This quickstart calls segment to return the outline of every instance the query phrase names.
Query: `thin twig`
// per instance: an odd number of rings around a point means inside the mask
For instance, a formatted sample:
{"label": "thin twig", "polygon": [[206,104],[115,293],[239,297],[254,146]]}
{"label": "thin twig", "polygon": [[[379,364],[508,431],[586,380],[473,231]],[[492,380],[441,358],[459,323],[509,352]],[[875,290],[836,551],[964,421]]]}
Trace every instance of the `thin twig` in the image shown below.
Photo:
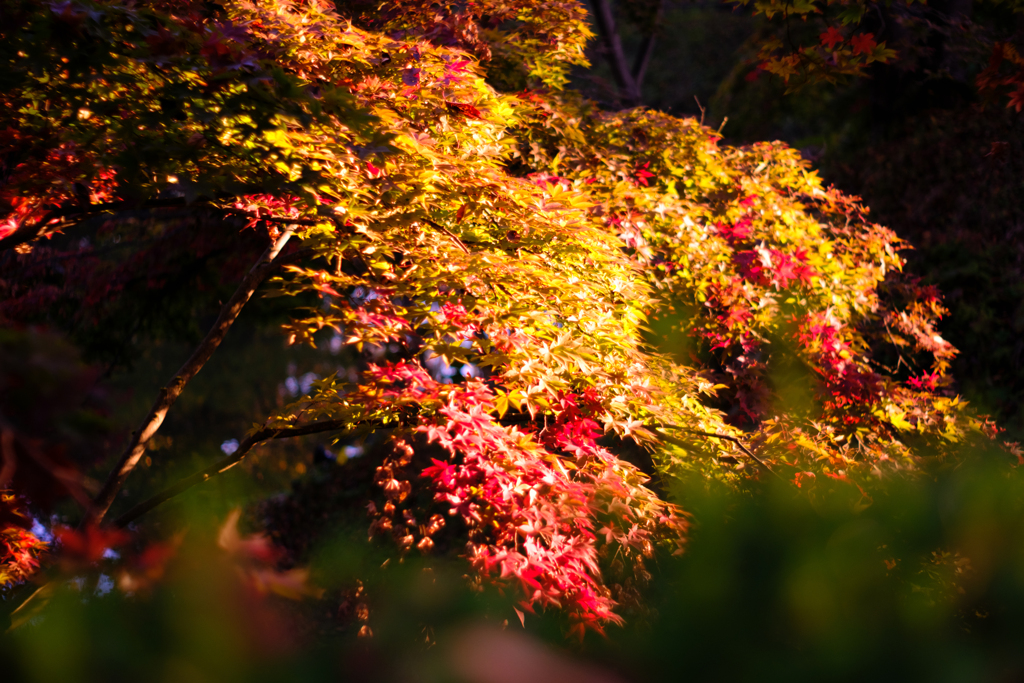
{"label": "thin twig", "polygon": [[[10,624],[4,633],[9,633],[31,620],[45,604],[45,600],[49,598],[60,584],[59,580],[51,579],[34,589],[15,607],[9,612]],[[29,582],[22,591],[26,591],[33,585]],[[38,604],[42,600],[42,605]]]}
{"label": "thin twig", "polygon": [[[114,526],[123,527],[165,502],[218,474],[225,472],[241,462],[254,447],[268,440],[297,437],[317,433],[340,430],[351,422],[345,420],[328,420],[308,423],[291,427],[265,428],[252,434],[241,442],[236,451],[200,471],[181,480],[134,507],[116,519]],[[381,422],[370,422],[345,431],[348,436],[363,434],[392,426]]]}
{"label": "thin twig", "polygon": [[83,217],[88,215],[121,209],[157,208],[187,206],[185,198],[171,198],[150,200],[140,205],[124,202],[113,202],[78,206],[62,209],[55,209],[48,212],[33,224],[22,224],[17,230],[0,240],[0,251],[10,249],[31,241],[39,237],[46,232],[54,232],[69,226],[53,222],[72,217]]}
{"label": "thin twig", "polygon": [[702,126],[704,125],[705,115],[706,114],[705,107],[702,106],[697,95],[694,95],[694,99],[701,114],[700,125]]}
{"label": "thin twig", "polygon": [[218,347],[243,308],[259,285],[280,264],[275,261],[292,234],[292,229],[287,228],[268,248],[245,277],[232,297],[222,308],[217,320],[205,338],[167,386],[163,388],[140,428],[135,432],[84,519],[83,524],[97,524],[102,520],[125,481],[145,453],[146,444],[159,429],[169,409],[180,395],[186,385],[202,368]]}
{"label": "thin twig", "polygon": [[[159,505],[217,474],[226,471],[241,461],[253,447],[264,441],[275,438],[286,438],[333,430],[343,427],[345,423],[339,420],[308,423],[299,426],[260,430],[245,440],[234,453],[211,466],[193,475],[182,480],[133,508],[119,517],[113,524],[118,527],[124,527],[131,522]],[[30,606],[49,597],[63,580],[57,577],[52,578],[30,593],[10,613],[11,623],[6,632],[12,631],[32,619],[42,606]],[[358,433],[371,425],[367,425],[350,431],[350,433]],[[373,423],[372,428],[387,426],[380,423]]]}
{"label": "thin twig", "polygon": [[[212,204],[207,200],[201,200],[189,203],[185,198],[151,199],[141,204],[126,202],[114,202],[91,204],[87,207],[79,206],[63,209],[56,209],[47,213],[34,224],[24,224],[15,231],[0,240],[0,251],[12,249],[22,244],[30,242],[44,234],[59,231],[72,226],[85,217],[106,212],[134,211],[152,209],[184,207],[201,207],[226,213],[254,217],[266,222],[303,226],[315,226],[321,224],[323,220],[268,216],[255,216],[253,212],[240,209],[220,207]],[[222,197],[227,198],[233,195]]]}
{"label": "thin twig", "polygon": [[[675,425],[662,425],[661,429],[673,429],[687,432],[695,435],[725,440],[733,443],[747,456],[765,470],[781,480],[786,481],[748,448],[738,438],[728,435],[702,431]],[[687,444],[665,433],[658,428],[654,430],[668,442],[686,448]]]}
{"label": "thin twig", "polygon": [[[233,467],[243,460],[254,447],[268,440],[288,438],[339,430],[351,423],[345,420],[330,420],[313,422],[287,427],[261,429],[243,440],[235,452],[204,469],[178,482],[125,512],[114,522],[114,526],[123,527],[165,502],[177,496],[194,486]],[[383,429],[387,429],[409,424],[411,420],[401,420],[396,423],[386,423],[379,421],[366,422],[356,427],[344,430],[347,436],[356,436]],[[511,426],[532,420],[528,414],[509,414],[499,422],[505,426]]]}
{"label": "thin twig", "polygon": [[459,237],[443,226],[430,219],[422,218],[421,220],[451,238],[460,249],[467,254],[471,253],[469,249],[462,241]]}
{"label": "thin twig", "polygon": [[883,316],[883,323],[890,341],[896,349],[898,357],[898,362],[896,368],[898,372],[901,363],[907,366],[908,370],[912,370],[911,364],[904,359],[901,352],[899,350],[899,346],[896,342],[894,336],[888,323]]}

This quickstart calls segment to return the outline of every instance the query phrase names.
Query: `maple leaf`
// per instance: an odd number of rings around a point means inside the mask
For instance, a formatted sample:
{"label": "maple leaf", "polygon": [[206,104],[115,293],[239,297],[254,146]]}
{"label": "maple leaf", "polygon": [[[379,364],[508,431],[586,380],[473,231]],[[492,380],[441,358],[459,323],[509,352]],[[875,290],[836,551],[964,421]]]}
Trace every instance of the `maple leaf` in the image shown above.
{"label": "maple leaf", "polygon": [[241,510],[236,508],[228,516],[221,528],[218,538],[218,545],[231,556],[245,562],[271,563],[280,559],[281,551],[273,545],[267,537],[261,534],[253,534],[243,539],[238,532],[237,526],[241,516]]}
{"label": "maple leaf", "polygon": [[78,531],[65,527],[59,527],[54,530],[54,537],[57,542],[61,552],[61,556],[73,564],[91,564],[100,560],[108,550],[124,544],[133,537],[129,532],[119,529],[100,528],[94,525],[88,525],[84,530]]}
{"label": "maple leaf", "polygon": [[748,219],[742,219],[730,226],[719,223],[715,226],[718,233],[731,242],[743,240],[749,238],[753,231],[753,223]]}
{"label": "maple leaf", "polygon": [[411,87],[419,85],[421,69],[417,68],[410,68],[402,70],[402,79],[404,84]]}
{"label": "maple leaf", "polygon": [[836,45],[844,41],[842,34],[834,27],[829,27],[827,31],[821,33],[819,37],[821,44],[830,50],[833,50]]}
{"label": "maple leaf", "polygon": [[0,240],[15,233],[19,228],[20,224],[13,216],[0,222]]}
{"label": "maple leaf", "polygon": [[1018,113],[1024,110],[1024,82],[1023,82],[1010,94],[1007,107],[1013,107]]}
{"label": "maple leaf", "polygon": [[853,36],[850,40],[853,50],[853,55],[870,54],[877,44],[872,34],[862,33]]}
{"label": "maple leaf", "polygon": [[4,588],[7,584],[24,580],[30,577],[38,568],[40,563],[39,557],[47,548],[47,544],[30,532],[19,527],[4,527],[0,524],[0,588]]}
{"label": "maple leaf", "polygon": [[470,104],[448,101],[444,102],[451,111],[460,113],[467,118],[477,120],[482,120],[483,116],[478,108]]}
{"label": "maple leaf", "polygon": [[239,535],[237,527],[241,514],[241,509],[235,509],[228,515],[218,537],[218,545],[228,553],[229,557],[239,563],[238,570],[247,587],[260,595],[271,593],[290,599],[297,600],[307,597],[321,597],[324,591],[310,583],[308,570],[304,568],[295,568],[281,571],[271,566],[280,560],[282,553],[264,534],[253,534],[243,538]]}
{"label": "maple leaf", "polygon": [[185,536],[184,531],[166,542],[159,542],[151,543],[139,553],[133,556],[119,572],[117,580],[118,587],[127,593],[133,593],[151,588],[155,584],[163,577],[168,563],[176,554]]}
{"label": "maple leaf", "polygon": [[910,377],[907,381],[908,385],[918,391],[933,391],[937,388],[942,377],[936,372],[925,374],[918,377]]}
{"label": "maple leaf", "polygon": [[816,477],[815,473],[806,471],[796,472],[794,476],[792,481],[797,488],[801,488],[805,480],[809,480],[813,481]]}
{"label": "maple leaf", "polygon": [[[681,550],[683,515],[643,486],[647,478],[601,438],[598,420],[625,438],[655,444],[652,420],[756,440],[765,450],[782,440],[799,486],[840,461],[854,429],[864,450],[849,467],[851,480],[893,461],[915,462],[875,409],[882,399],[902,402],[900,415],[933,409],[909,388],[929,386],[931,375],[886,383],[864,357],[881,344],[874,312],[884,310],[883,279],[901,268],[896,236],[868,223],[858,202],[822,185],[795,151],[778,142],[732,147],[698,122],[644,109],[613,112],[559,92],[569,65],[584,59],[585,13],[582,3],[506,2],[496,17],[491,3],[385,3],[371,23],[341,21],[326,2],[247,1],[227,4],[232,23],[212,23],[199,11],[164,17],[142,32],[116,3],[103,3],[113,21],[88,21],[98,39],[76,32],[76,40],[112,56],[84,86],[32,78],[9,98],[48,106],[3,108],[0,148],[28,150],[0,186],[0,241],[18,226],[75,224],[78,210],[109,202],[207,198],[202,209],[242,216],[265,237],[293,227],[310,255],[278,283],[290,295],[323,303],[288,325],[293,338],[312,343],[317,330],[333,329],[359,358],[346,383],[325,380],[273,415],[273,424],[291,425],[304,416],[375,433],[416,430],[418,437],[380,463],[373,481],[385,501],[371,507],[375,534],[390,532],[400,552],[431,549],[441,516],[423,525],[425,499],[450,511],[468,537],[467,557],[477,574],[521,591],[524,604],[563,608],[581,631],[620,621],[600,558],[650,558],[656,542]],[[787,325],[794,323],[795,353],[814,371],[823,427],[797,449],[772,405],[773,341]],[[750,433],[730,432],[726,418],[691,397],[709,393],[706,362],[660,356],[642,331],[674,301],[697,302],[684,332],[709,341],[725,374],[721,401],[737,421],[749,418]],[[296,597],[316,594],[304,570],[279,571],[280,552],[265,535],[240,536],[236,510],[221,529],[219,543],[250,589]],[[695,466],[733,483],[755,475],[696,439],[684,448],[652,448],[652,473],[664,478]],[[831,27],[793,55],[779,41],[752,74],[765,70],[799,81],[822,65],[821,50],[845,47],[841,31]],[[52,279],[6,274],[0,318],[32,318],[53,308]],[[170,280],[145,253],[121,278],[86,282],[83,310],[93,311],[129,291],[134,274],[162,289]],[[927,331],[939,309],[922,294],[904,336],[948,365],[949,351]],[[69,283],[80,270],[110,270],[85,249],[64,252],[40,241],[30,266],[67,261]],[[502,94],[491,85],[507,63],[546,87],[518,96]],[[883,60],[890,52],[865,33],[850,41],[854,54]],[[159,150],[142,170],[109,161],[133,149]],[[115,539],[68,538],[67,546],[88,559]],[[431,353],[449,370],[479,368],[483,381],[425,371]],[[161,572],[168,549],[153,548],[132,577]],[[103,216],[119,239],[137,222],[115,207]],[[17,517],[7,516],[11,553],[26,558]],[[423,442],[448,453],[422,468]],[[70,122],[53,141],[35,135],[67,117]],[[201,258],[224,248],[206,241],[189,246]],[[236,226],[230,219],[203,231],[202,241]],[[942,415],[962,431],[969,420],[951,408]],[[1019,82],[993,71],[991,87],[1016,87]],[[825,67],[861,68],[847,57]],[[249,69],[227,64],[257,54]],[[520,150],[513,174],[505,152]],[[19,55],[14,70],[37,66]],[[63,62],[39,72],[62,75]],[[138,93],[156,92],[159,108]]]}
{"label": "maple leaf", "polygon": [[26,530],[32,529],[33,521],[24,506],[24,503],[14,495],[0,489],[0,529],[13,527],[17,527]]}
{"label": "maple leaf", "polygon": [[655,177],[655,174],[649,171],[650,162],[645,162],[643,165],[636,169],[634,176],[636,183],[647,188],[650,179]]}
{"label": "maple leaf", "polygon": [[289,570],[279,571],[268,569],[255,569],[250,571],[249,575],[252,587],[261,594],[270,593],[293,600],[300,600],[305,597],[319,598],[323,596],[325,590],[316,586],[310,582],[309,570],[305,568],[294,568]]}

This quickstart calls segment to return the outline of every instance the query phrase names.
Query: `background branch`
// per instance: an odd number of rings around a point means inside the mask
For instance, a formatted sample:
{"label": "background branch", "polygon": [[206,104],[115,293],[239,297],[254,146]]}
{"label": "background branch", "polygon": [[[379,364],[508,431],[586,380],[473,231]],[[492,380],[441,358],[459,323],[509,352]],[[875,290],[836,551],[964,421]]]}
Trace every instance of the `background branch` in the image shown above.
{"label": "background branch", "polygon": [[640,100],[639,85],[630,70],[627,61],[616,26],[610,0],[595,0],[595,10],[594,15],[600,35],[606,47],[613,74],[623,99],[632,104],[638,104]]}
{"label": "background branch", "polygon": [[658,0],[653,15],[648,31],[635,58],[632,73],[633,80],[636,88],[637,103],[640,103],[642,84],[653,53],[658,27],[661,21],[664,4],[663,0]]}

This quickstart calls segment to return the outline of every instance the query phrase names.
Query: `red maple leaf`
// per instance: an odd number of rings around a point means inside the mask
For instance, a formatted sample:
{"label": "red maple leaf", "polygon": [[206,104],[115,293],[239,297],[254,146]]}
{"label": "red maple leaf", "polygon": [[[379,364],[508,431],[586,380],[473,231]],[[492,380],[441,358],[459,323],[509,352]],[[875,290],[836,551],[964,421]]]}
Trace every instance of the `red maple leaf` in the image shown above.
{"label": "red maple leaf", "polygon": [[750,237],[753,229],[753,223],[748,219],[741,219],[731,226],[720,223],[715,225],[717,232],[727,240],[732,241],[744,240]]}
{"label": "red maple leaf", "polygon": [[940,381],[942,379],[940,373],[932,372],[933,373],[923,374],[919,377],[911,377],[907,380],[907,384],[912,388],[919,391],[933,391],[937,388]]}
{"label": "red maple leaf", "polygon": [[863,33],[853,36],[850,41],[853,48],[853,54],[855,55],[868,54],[875,48],[877,44],[872,34]]}
{"label": "red maple leaf", "polygon": [[1008,107],[1013,107],[1019,114],[1024,108],[1024,83],[1021,84],[1009,97]]}
{"label": "red maple leaf", "polygon": [[483,117],[479,109],[470,104],[446,101],[446,104],[450,111],[457,112],[470,119],[481,120]]}
{"label": "red maple leaf", "polygon": [[813,481],[816,477],[816,476],[813,472],[806,471],[802,472],[798,472],[794,475],[793,482],[798,488],[802,488],[803,480],[809,480]]}
{"label": "red maple leaf", "polygon": [[635,171],[635,179],[638,184],[646,187],[649,183],[649,179],[656,176],[648,170],[650,162],[646,162]]}
{"label": "red maple leaf", "polygon": [[281,550],[273,544],[269,538],[262,534],[253,534],[243,537],[239,534],[237,526],[241,516],[241,510],[236,508],[229,515],[221,529],[218,538],[218,545],[235,559],[244,562],[271,564],[280,559]]}
{"label": "red maple leaf", "polygon": [[787,254],[782,253],[776,250],[772,250],[772,261],[775,266],[774,270],[773,279],[776,284],[779,288],[785,288],[791,280],[797,279],[796,265],[793,259]]}
{"label": "red maple leaf", "polygon": [[836,45],[844,41],[842,34],[834,27],[829,27],[827,31],[820,34],[819,38],[822,45],[826,47],[830,50],[833,50]]}
{"label": "red maple leaf", "polygon": [[90,525],[82,531],[78,531],[62,527],[55,530],[54,536],[59,543],[62,553],[66,559],[91,564],[100,560],[108,549],[122,545],[132,538],[130,533],[119,529],[105,529]]}

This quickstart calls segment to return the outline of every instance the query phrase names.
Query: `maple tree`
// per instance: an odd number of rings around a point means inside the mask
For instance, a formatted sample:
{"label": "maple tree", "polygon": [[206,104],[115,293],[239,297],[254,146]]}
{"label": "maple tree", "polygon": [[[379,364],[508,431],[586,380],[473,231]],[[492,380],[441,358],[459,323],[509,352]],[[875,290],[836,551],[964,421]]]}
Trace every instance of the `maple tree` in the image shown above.
{"label": "maple tree", "polygon": [[[285,439],[321,434],[343,444],[374,443],[371,481],[362,492],[371,534],[399,556],[459,554],[477,581],[508,589],[519,610],[559,610],[577,635],[623,623],[622,611],[640,605],[653,562],[684,552],[692,519],[673,482],[699,481],[746,492],[774,479],[807,501],[847,500],[864,510],[880,482],[926,479],[976,449],[996,449],[1007,470],[1020,459],[1015,445],[999,446],[997,428],[957,398],[948,372],[955,350],[936,330],[944,311],[939,292],[901,273],[903,245],[889,229],[873,224],[857,199],[825,186],[795,151],[778,142],[731,148],[699,122],[641,109],[609,113],[564,87],[591,34],[582,4],[528,0],[446,6],[412,1],[375,5],[253,0],[204,4],[178,0],[149,3],[4,0],[3,158],[0,316],[10,328],[11,362],[2,366],[1,582],[13,585],[35,577],[33,592],[20,592],[11,620],[25,624],[52,588],[124,551],[112,570],[122,591],[141,593],[158,584],[181,538],[130,544],[151,511]],[[317,347],[335,340],[352,365],[308,380],[306,388],[262,415],[217,461],[144,497],[123,487],[155,450],[160,427],[259,289],[287,302],[287,343]],[[47,336],[32,325],[64,327],[98,358],[118,356],[87,334],[109,322],[133,338],[164,291],[192,281],[200,298],[214,285],[188,274],[196,260],[213,262],[218,278],[238,283],[202,339],[113,458],[98,417],[90,434],[50,428],[66,418],[39,409],[77,382],[67,413],[78,410],[99,382],[54,340],[47,380],[58,387],[15,398],[36,385],[17,360]],[[225,561],[250,593],[314,598],[322,592],[263,535],[240,536],[235,513],[217,536]],[[57,528],[52,546],[32,531],[60,497],[79,501],[80,529]],[[851,55],[870,60],[882,47],[854,35]]]}

